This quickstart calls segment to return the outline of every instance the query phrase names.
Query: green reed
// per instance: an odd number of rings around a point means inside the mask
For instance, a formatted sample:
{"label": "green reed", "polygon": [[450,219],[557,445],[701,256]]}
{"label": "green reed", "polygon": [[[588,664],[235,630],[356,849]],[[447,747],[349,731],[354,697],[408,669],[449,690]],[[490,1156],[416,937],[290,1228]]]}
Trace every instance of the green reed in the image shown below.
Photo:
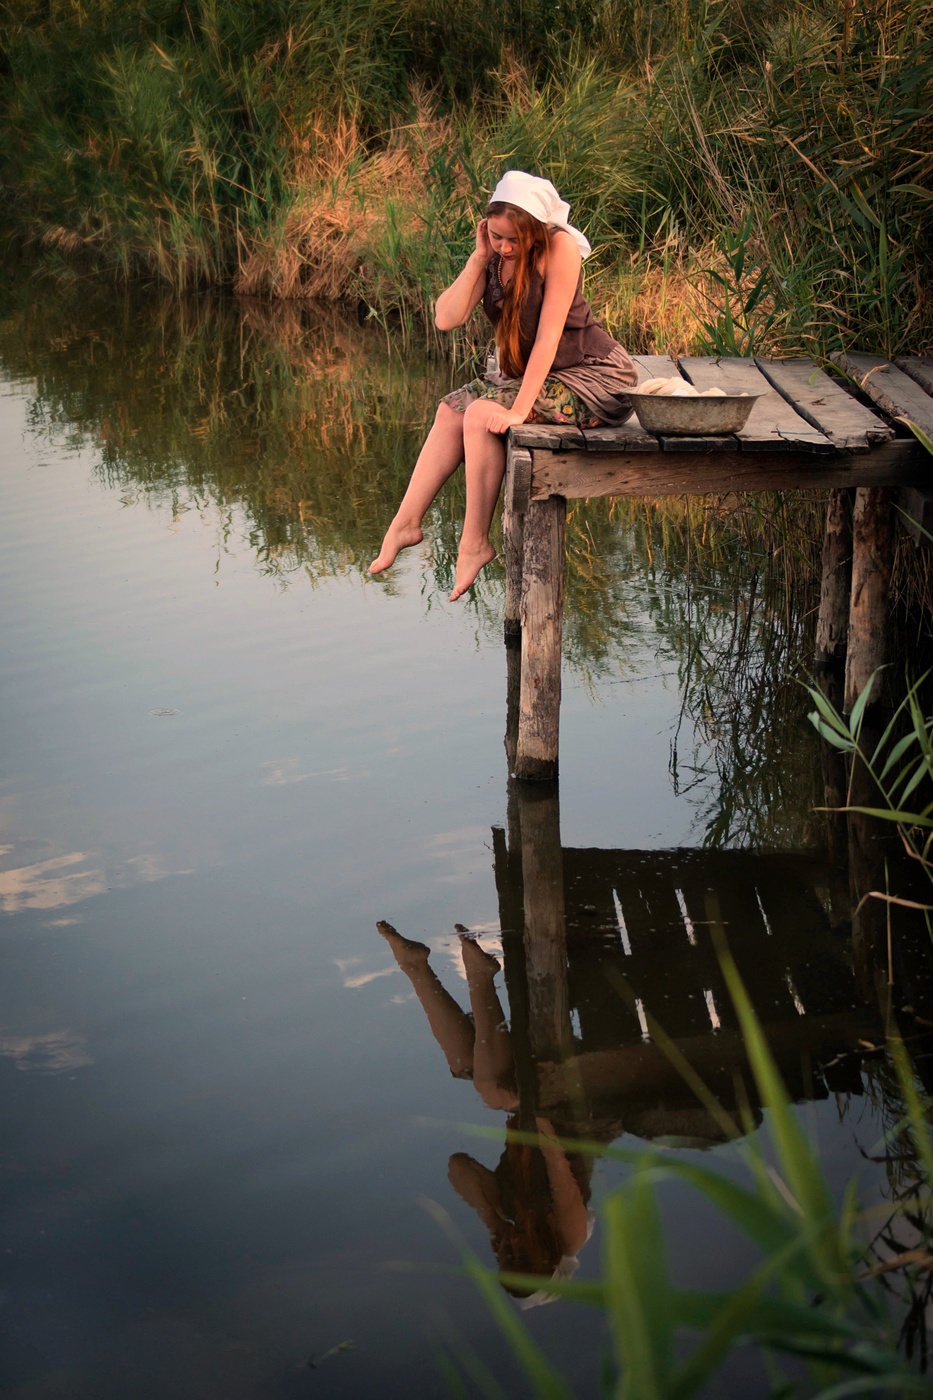
{"label": "green reed", "polygon": [[634,350],[701,349],[731,296],[730,242],[742,231],[744,267],[758,289],[756,335],[734,343],[772,350],[863,344],[887,351],[930,349],[932,0],[852,0],[852,4],[667,3],[525,0],[505,13],[478,0],[454,6],[447,0],[302,0],[257,6],[242,0],[207,0],[194,7],[161,0],[141,11],[95,3],[40,7],[31,0],[13,0],[0,23],[5,68],[0,80],[0,179],[20,232],[127,277],[144,273],[179,289],[214,281],[261,295],[349,297],[411,340],[434,345],[430,300],[466,252],[476,212],[504,165],[540,169],[568,194],[596,249],[588,284],[595,303]]}
{"label": "green reed", "polygon": [[[837,1204],[817,1152],[797,1117],[762,1028],[728,948],[725,929],[713,899],[709,908],[711,934],[739,1020],[756,1093],[767,1110],[761,1134],[746,1107],[744,1136],[653,1021],[650,1031],[733,1142],[730,1155],[743,1169],[741,1180],[719,1160],[703,1165],[664,1149],[628,1150],[566,1140],[565,1151],[617,1159],[629,1168],[626,1182],[609,1193],[601,1209],[604,1245],[600,1273],[595,1280],[547,1280],[524,1274],[493,1274],[467,1253],[464,1267],[484,1297],[536,1397],[571,1400],[574,1392],[531,1335],[500,1286],[553,1293],[569,1304],[597,1309],[604,1315],[610,1352],[599,1393],[611,1400],[680,1400],[725,1393],[723,1369],[738,1352],[753,1352],[761,1364],[754,1394],[774,1400],[839,1400],[846,1395],[932,1396],[933,1380],[925,1371],[927,1326],[923,1310],[929,1299],[930,1191],[933,1156],[930,1104],[895,1022],[888,1017],[885,1061],[874,1082],[883,1081],[888,1123],[881,1149],[893,1169],[891,1201],[879,1210],[862,1210],[854,1180]],[[677,1241],[665,1238],[659,1202],[671,1182],[692,1192],[753,1246],[758,1259],[733,1290],[681,1289],[671,1276]],[[449,1354],[444,1359],[453,1394],[501,1395],[497,1380]]]}

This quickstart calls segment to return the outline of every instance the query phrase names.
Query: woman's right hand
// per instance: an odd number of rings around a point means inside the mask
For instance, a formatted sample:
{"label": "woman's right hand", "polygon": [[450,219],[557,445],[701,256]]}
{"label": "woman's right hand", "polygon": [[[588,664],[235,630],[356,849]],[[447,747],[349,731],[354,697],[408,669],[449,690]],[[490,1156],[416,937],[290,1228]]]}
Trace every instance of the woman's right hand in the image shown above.
{"label": "woman's right hand", "polygon": [[489,262],[493,256],[493,250],[487,232],[487,220],[483,219],[478,224],[476,230],[476,252],[482,258],[484,262]]}

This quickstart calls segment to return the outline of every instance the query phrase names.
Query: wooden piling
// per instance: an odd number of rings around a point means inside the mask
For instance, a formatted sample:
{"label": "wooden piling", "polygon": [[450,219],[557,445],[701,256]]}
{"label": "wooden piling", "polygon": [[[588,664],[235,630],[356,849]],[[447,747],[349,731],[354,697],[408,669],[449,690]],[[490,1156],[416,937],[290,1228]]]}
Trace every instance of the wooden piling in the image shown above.
{"label": "wooden piling", "polygon": [[514,775],[522,779],[553,781],[557,777],[560,703],[566,501],[560,496],[529,502],[523,529],[523,570],[521,610],[521,684],[518,729]]}
{"label": "wooden piling", "polygon": [[841,663],[845,657],[848,630],[852,561],[852,518],[853,504],[850,490],[843,488],[830,491],[827,508],[822,557],[822,581],[816,639],[816,660],[821,666]]}
{"label": "wooden piling", "polygon": [[504,631],[506,641],[519,636],[521,631],[520,612],[521,607],[523,530],[530,494],[532,467],[532,458],[529,449],[514,446],[510,434],[507,450],[503,521],[504,550],[506,577]]}
{"label": "wooden piling", "polygon": [[[857,489],[853,521],[852,573],[844,703],[845,712],[850,713],[856,700],[873,675],[887,660],[888,598],[893,560],[894,536],[893,506],[890,489],[885,487],[862,487]],[[882,680],[878,675],[872,688],[870,703],[877,703],[882,693]]]}

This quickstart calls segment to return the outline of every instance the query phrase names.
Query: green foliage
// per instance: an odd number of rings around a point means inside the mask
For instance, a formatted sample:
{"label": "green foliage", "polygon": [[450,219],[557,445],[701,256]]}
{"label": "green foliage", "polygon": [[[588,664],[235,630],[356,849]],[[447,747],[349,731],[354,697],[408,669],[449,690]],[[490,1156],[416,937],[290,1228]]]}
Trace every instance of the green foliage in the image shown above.
{"label": "green foliage", "polygon": [[[476,213],[503,167],[521,165],[550,175],[569,199],[595,247],[589,290],[637,349],[816,350],[860,343],[888,353],[930,350],[929,288],[933,271],[933,4],[928,0],[787,3],[609,0],[525,0],[504,10],[480,0],[272,0],[206,0],[194,7],[163,0],[144,7],[13,0],[0,19],[0,177],[19,228],[69,254],[78,251],[125,276],[145,271],[179,288],[207,281],[236,281],[257,249],[267,254],[248,290],[274,295],[321,295],[317,281],[281,277],[281,257],[304,264],[339,254],[348,268],[324,294],[360,298],[381,319],[430,332],[430,299],[465,252]],[[684,269],[706,293],[706,304],[668,324],[663,306],[646,306],[643,330],[630,310],[660,270],[662,280]],[[345,209],[346,238],[333,242],[295,212],[331,201]],[[372,162],[387,152],[399,158],[393,179],[365,178]]]}
{"label": "green foliage", "polygon": [[[918,1373],[899,1351],[900,1318],[896,1299],[869,1262],[853,1188],[836,1208],[817,1155],[800,1126],[757,1017],[728,949],[721,920],[713,919],[712,933],[744,1036],[750,1069],[767,1112],[767,1145],[756,1135],[734,1145],[747,1165],[748,1185],[735,1181],[719,1169],[679,1160],[674,1153],[591,1149],[629,1164],[629,1180],[609,1195],[601,1211],[605,1244],[599,1281],[547,1281],[522,1275],[501,1275],[503,1283],[552,1293],[605,1312],[615,1365],[603,1393],[614,1400],[684,1400],[712,1393],[724,1364],[737,1350],[751,1348],[761,1355],[770,1382],[755,1395],[833,1400],[850,1395],[933,1396],[933,1378]],[[668,1275],[658,1193],[672,1179],[690,1187],[709,1202],[760,1251],[761,1260],[732,1292],[678,1289]],[[918,1149],[913,1162],[919,1188],[899,1205],[904,1218],[916,1222],[933,1166],[933,1136],[927,1118],[928,1104],[917,1089],[903,1046],[892,1037],[892,1059],[906,1110],[894,1136],[909,1135]],[[537,1396],[567,1396],[569,1387],[531,1343],[491,1276],[472,1259],[467,1272],[477,1280]],[[577,1141],[565,1143],[567,1151],[581,1151]]]}
{"label": "green foliage", "polygon": [[[847,809],[896,825],[905,848],[933,884],[933,716],[926,715],[920,697],[929,675],[922,676],[909,687],[883,731],[873,744],[863,741],[863,727],[875,676],[871,678],[856,700],[849,717],[842,716],[816,686],[807,687],[816,708],[808,717],[824,741],[860,764],[874,782],[881,805],[850,804]],[[933,906],[924,907],[896,896],[874,896],[924,910],[931,933]]]}

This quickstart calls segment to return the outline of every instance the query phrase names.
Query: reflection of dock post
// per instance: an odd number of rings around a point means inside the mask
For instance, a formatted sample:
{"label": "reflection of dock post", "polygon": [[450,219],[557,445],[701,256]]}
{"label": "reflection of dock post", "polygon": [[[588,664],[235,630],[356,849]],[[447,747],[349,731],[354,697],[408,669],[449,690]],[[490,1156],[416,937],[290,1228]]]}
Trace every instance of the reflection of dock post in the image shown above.
{"label": "reflection of dock post", "polygon": [[[848,858],[847,842],[848,832],[845,809],[848,799],[848,770],[845,755],[828,741],[820,739],[820,754],[824,794],[826,843],[829,860],[833,866],[844,869]],[[843,684],[839,669],[825,669],[816,682],[824,696],[837,711],[842,710]]]}
{"label": "reflection of dock post", "polygon": [[[884,891],[884,851],[888,833],[883,822],[859,812],[849,811],[847,815],[850,895],[852,907],[852,933],[854,970],[859,993],[870,1001],[876,988],[876,974],[888,968],[887,930],[888,926],[888,907],[884,901],[866,897],[873,891]],[[852,806],[877,806],[877,788],[872,775],[857,756],[853,759],[849,799]],[[878,737],[865,723],[862,728],[862,738],[867,752],[874,750]]]}
{"label": "reflection of dock post", "polygon": [[529,1029],[532,1053],[536,1060],[562,1060],[570,1048],[572,1037],[569,1002],[563,872],[558,793],[555,785],[539,788],[516,784],[520,809],[524,921],[524,943],[527,978]]}
{"label": "reflection of dock post", "polygon": [[566,500],[557,496],[530,502],[524,519],[521,615],[521,680],[515,772],[517,778],[552,781],[557,777],[561,676]]}

